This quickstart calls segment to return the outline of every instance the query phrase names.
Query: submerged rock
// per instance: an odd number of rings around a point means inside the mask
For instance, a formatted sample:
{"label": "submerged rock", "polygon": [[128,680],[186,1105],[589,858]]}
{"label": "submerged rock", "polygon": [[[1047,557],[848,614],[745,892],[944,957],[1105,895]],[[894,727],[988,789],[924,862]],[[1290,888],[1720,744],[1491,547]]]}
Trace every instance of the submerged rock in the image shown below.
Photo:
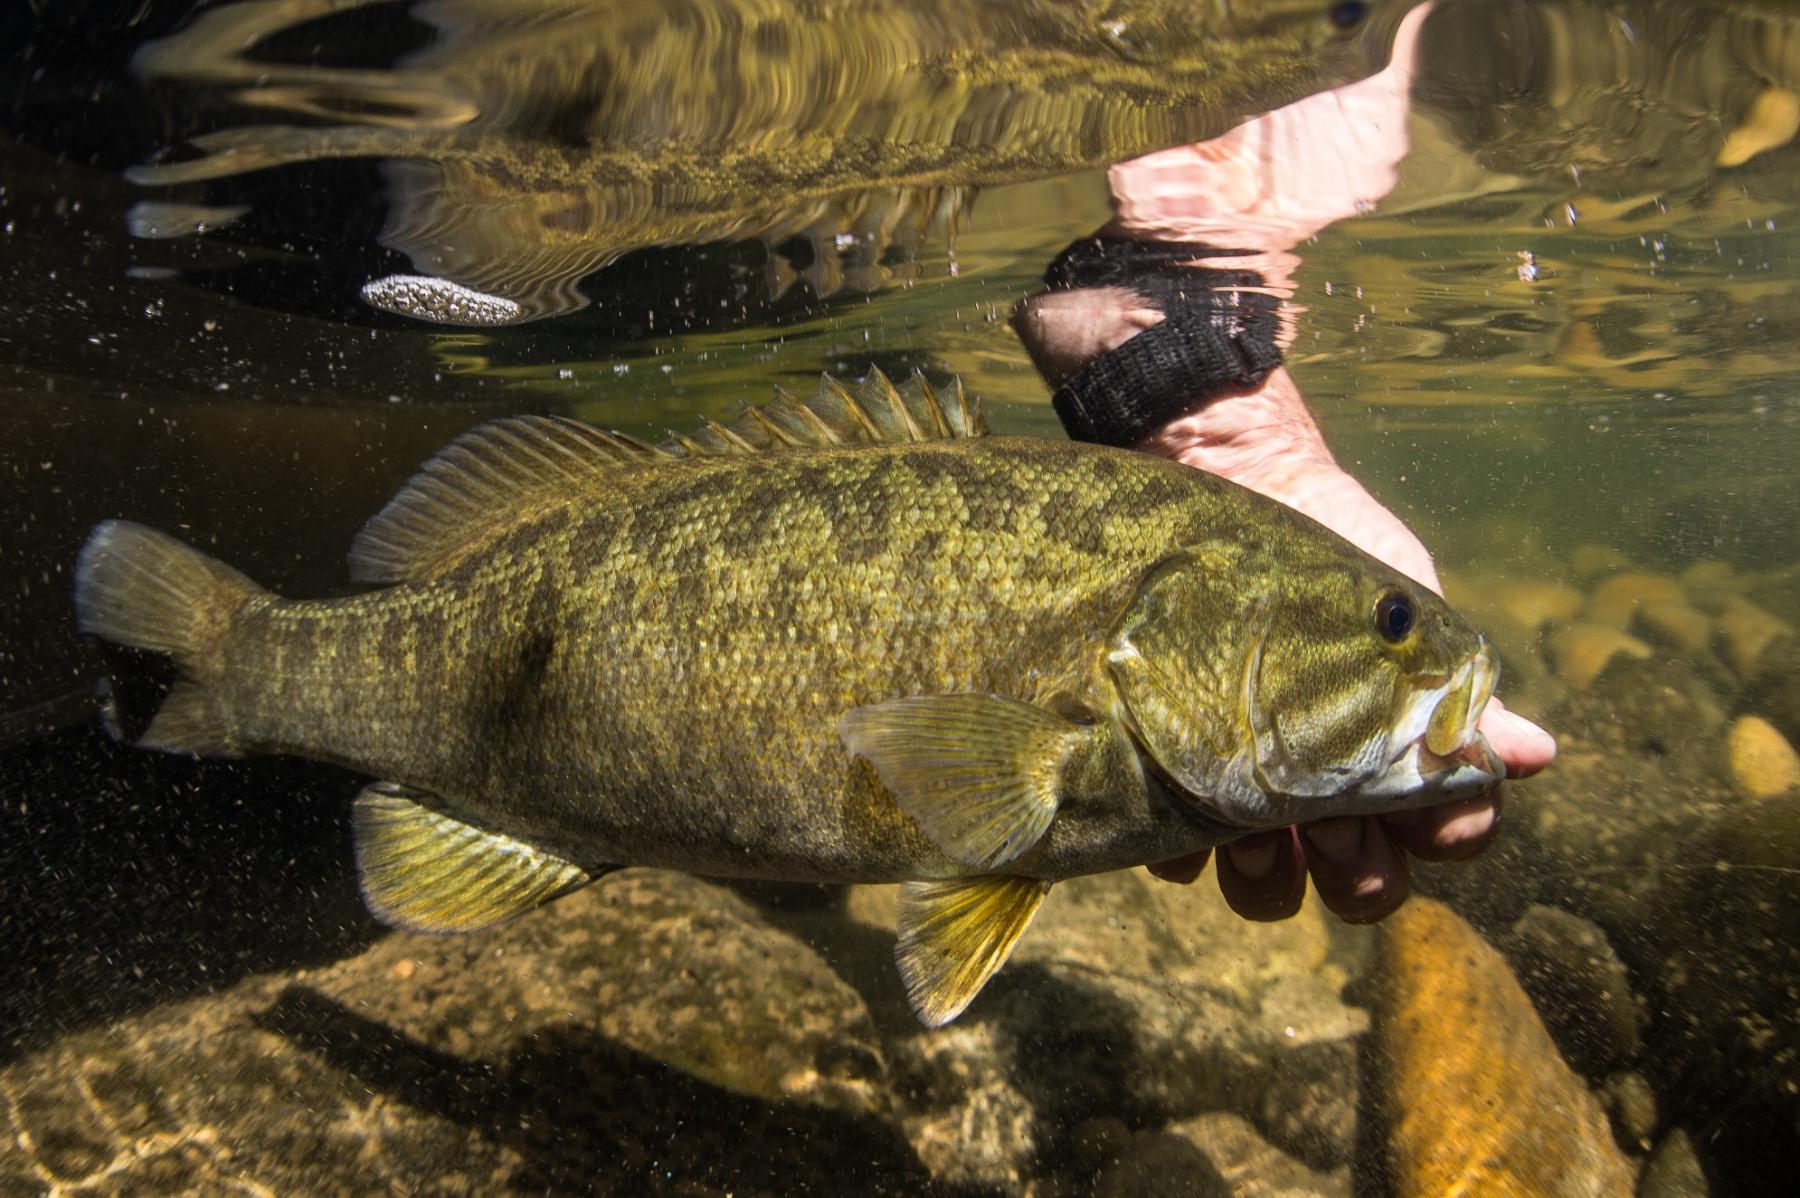
{"label": "submerged rock", "polygon": [[1579,578],[1589,580],[1597,579],[1630,568],[1632,562],[1624,553],[1612,546],[1595,543],[1588,543],[1577,547],[1571,555],[1570,563],[1573,573]]}
{"label": "submerged rock", "polygon": [[1748,599],[1733,595],[1725,598],[1717,620],[1717,643],[1722,656],[1742,680],[1753,678],[1760,672],[1765,654],[1770,654],[1793,642],[1795,635],[1794,626]]}
{"label": "submerged rock", "polygon": [[877,1191],[918,1193],[929,1178],[885,1113],[890,1101],[874,1031],[861,1001],[802,943],[771,927],[738,897],[694,879],[648,870],[626,872],[489,934],[463,938],[392,935],[365,952],[324,968],[250,979],[218,994],[161,1008],[102,1030],[77,1034],[0,1070],[0,1085],[19,1126],[8,1130],[33,1170],[69,1186],[98,1183],[153,1192],[386,1193],[395,1184],[445,1193],[553,1192],[836,1192],[836,1154],[859,1161]]}
{"label": "submerged rock", "polygon": [[1709,654],[1714,632],[1713,622],[1706,614],[1683,600],[1657,600],[1644,603],[1637,609],[1635,626],[1645,638],[1687,655]]}
{"label": "submerged rock", "polygon": [[1730,592],[1737,584],[1737,572],[1730,563],[1719,559],[1698,559],[1682,569],[1679,575],[1680,582],[1690,593],[1698,597],[1711,593]]}
{"label": "submerged rock", "polygon": [[[636,869],[621,872],[487,937],[394,936],[343,967],[301,979],[325,997],[433,1050],[487,1057],[524,1033],[555,1022],[578,1022],[615,1043],[722,1088],[768,1102],[797,1102],[872,1116],[887,1108],[884,1068],[874,1027],[860,998],[806,945],[768,925],[754,907],[724,888],[664,870]],[[396,983],[387,965],[404,961],[415,965],[404,984]]]}
{"label": "submerged rock", "polygon": [[1655,1094],[1647,1079],[1637,1071],[1623,1071],[1609,1076],[1601,1087],[1601,1095],[1612,1123],[1616,1137],[1622,1145],[1635,1152],[1646,1152],[1651,1146],[1651,1138],[1657,1126],[1657,1106]]}
{"label": "submerged rock", "polygon": [[1639,1015],[1626,970],[1600,929],[1589,921],[1553,906],[1533,905],[1521,916],[1502,945],[1519,979],[1570,1065],[1590,1079],[1597,1080],[1635,1056],[1639,1047]]}
{"label": "submerged rock", "polygon": [[1637,1198],[1709,1198],[1710,1192],[1705,1175],[1690,1138],[1685,1131],[1678,1128],[1670,1132],[1657,1147],[1644,1168]]}
{"label": "submerged rock", "polygon": [[1726,563],[1714,561],[1700,561],[1682,572],[1681,579],[1692,605],[1710,618],[1718,615],[1731,597],[1743,594],[1747,582]]}
{"label": "submerged rock", "polygon": [[1748,799],[1764,799],[1800,787],[1800,755],[1768,721],[1756,716],[1741,716],[1732,723],[1727,735],[1727,752],[1732,779],[1740,792]]}
{"label": "submerged rock", "polygon": [[1422,865],[1416,873],[1421,890],[1453,899],[1459,910],[1498,935],[1534,902],[1552,904],[1594,922],[1623,961],[1643,1002],[1645,1052],[1635,1065],[1656,1090],[1664,1110],[1709,1130],[1708,1161],[1729,1189],[1753,1188],[1789,1168],[1786,1149],[1800,1120],[1800,1099],[1788,1084],[1800,1068],[1800,946],[1792,935],[1800,910],[1794,862],[1800,859],[1800,795],[1787,791],[1762,800],[1745,800],[1731,781],[1723,726],[1711,733],[1682,689],[1652,676],[1676,671],[1649,661],[1609,668],[1607,679],[1544,717],[1562,744],[1558,761],[1542,777],[1511,787],[1502,834],[1482,858],[1450,867]]}
{"label": "submerged rock", "polygon": [[1640,606],[1654,602],[1687,602],[1687,594],[1681,583],[1664,575],[1640,571],[1629,571],[1612,575],[1593,589],[1586,605],[1586,621],[1623,630],[1629,625]]}
{"label": "submerged rock", "polygon": [[1584,691],[1583,713],[1597,717],[1605,712],[1615,724],[1613,730],[1629,751],[1660,755],[1689,754],[1704,741],[1699,739],[1724,727],[1727,709],[1712,681],[1681,662],[1659,655],[1641,659],[1622,655],[1614,658]]}
{"label": "submerged rock", "polygon": [[951,1187],[1022,1194],[1039,1161],[1041,1134],[1046,1134],[1031,1098],[1017,1086],[1007,1064],[1003,1029],[994,1023],[965,1019],[932,1033],[910,1037],[896,1052],[895,1069],[903,1081],[911,1108],[902,1119],[906,1138],[934,1179]]}
{"label": "submerged rock", "polygon": [[1600,1104],[1561,1059],[1547,1031],[1501,957],[1446,906],[1416,897],[1382,925],[1379,1009],[1376,1036],[1389,1175],[1397,1198],[1464,1192],[1556,1196],[1623,1196],[1631,1194],[1632,1169],[1615,1145]]}
{"label": "submerged rock", "polygon": [[1764,717],[1787,737],[1790,743],[1800,743],[1800,640],[1784,642],[1763,655],[1756,672],[1746,685],[1742,698],[1741,709]]}
{"label": "submerged rock", "polygon": [[1517,623],[1534,631],[1547,623],[1572,621],[1580,613],[1584,600],[1582,593],[1574,587],[1564,583],[1551,581],[1506,580],[1493,584],[1492,595],[1494,603]]}
{"label": "submerged rock", "polygon": [[1245,1194],[1289,1192],[1285,1178],[1327,1177],[1339,1195],[1357,1128],[1356,1044],[1369,1019],[1340,995],[1361,960],[1358,931],[1337,935],[1315,907],[1280,925],[1247,924],[1228,911],[1211,879],[1180,888],[1129,871],[1060,885],[1008,968],[951,1028],[927,1031],[908,1012],[892,963],[892,887],[854,887],[843,902],[778,895],[761,907],[734,890],[663,870],[626,870],[498,930],[468,937],[391,936],[335,964],[262,977],[58,1041],[0,1067],[0,1183],[134,1186],[154,1192],[386,1192],[392,1183],[440,1192],[785,1193],[1085,1192],[1144,1135],[1162,1135]]}
{"label": "submerged rock", "polygon": [[1102,1173],[1096,1192],[1104,1198],[1282,1198],[1349,1198],[1351,1191],[1348,1166],[1320,1173],[1267,1143],[1248,1122],[1234,1115],[1219,1112],[1181,1121],[1156,1132],[1140,1133],[1124,1146],[1117,1161]]}
{"label": "submerged rock", "polygon": [[[942,1182],[1019,1193],[1029,1178],[1072,1168],[1069,1129],[1120,1118],[1126,1127],[1153,1128],[1207,1112],[1230,1111],[1256,1127],[1260,1135],[1315,1168],[1334,1169],[1348,1160],[1356,1139],[1356,1040],[1369,1026],[1366,1013],[1340,997],[1354,963],[1312,904],[1293,919],[1274,924],[1247,923],[1228,910],[1211,877],[1178,887],[1130,870],[1059,883],[1005,970],[947,1033],[895,1022],[887,1053],[907,1099],[906,1136]],[[852,898],[853,911],[869,900]]]}
{"label": "submerged rock", "polygon": [[1579,691],[1590,685],[1614,657],[1620,655],[1641,659],[1651,656],[1651,648],[1639,639],[1624,632],[1622,628],[1601,623],[1585,622],[1561,626],[1551,633],[1548,643],[1551,655],[1562,678]]}

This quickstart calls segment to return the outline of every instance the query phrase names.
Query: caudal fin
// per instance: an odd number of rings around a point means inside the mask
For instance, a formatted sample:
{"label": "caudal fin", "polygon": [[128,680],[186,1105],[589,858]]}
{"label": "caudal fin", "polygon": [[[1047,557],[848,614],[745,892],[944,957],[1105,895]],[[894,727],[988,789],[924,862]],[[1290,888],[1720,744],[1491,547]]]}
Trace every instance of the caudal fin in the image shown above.
{"label": "caudal fin", "polygon": [[169,536],[139,524],[114,520],[98,525],[82,549],[76,570],[75,603],[79,630],[125,646],[167,654],[175,660],[181,676],[136,744],[175,752],[226,755],[236,752],[229,729],[213,701],[218,665],[212,652],[244,601],[262,592],[242,574]]}

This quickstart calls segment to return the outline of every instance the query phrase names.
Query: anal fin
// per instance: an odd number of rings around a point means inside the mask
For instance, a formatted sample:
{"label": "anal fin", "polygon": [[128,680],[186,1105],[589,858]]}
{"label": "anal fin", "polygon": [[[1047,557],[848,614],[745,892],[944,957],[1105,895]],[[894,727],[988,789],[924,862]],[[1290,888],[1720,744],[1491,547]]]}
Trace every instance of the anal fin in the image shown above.
{"label": "anal fin", "polygon": [[945,881],[920,881],[903,884],[900,892],[896,960],[915,1013],[925,1025],[939,1028],[957,1017],[1006,960],[1053,884],[1045,880],[1005,876],[983,876]]}
{"label": "anal fin", "polygon": [[432,796],[394,784],[377,782],[364,789],[355,800],[353,820],[356,858],[362,892],[369,911],[384,923],[404,930],[437,933],[472,933],[517,916],[593,880],[590,872],[522,841],[472,826],[425,804]]}

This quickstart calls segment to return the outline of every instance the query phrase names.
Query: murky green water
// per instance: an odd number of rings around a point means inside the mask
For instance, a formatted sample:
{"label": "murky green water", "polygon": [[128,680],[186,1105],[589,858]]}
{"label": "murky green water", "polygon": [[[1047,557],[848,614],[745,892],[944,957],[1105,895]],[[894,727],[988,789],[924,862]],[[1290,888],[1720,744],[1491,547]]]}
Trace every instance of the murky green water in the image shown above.
{"label": "murky green water", "polygon": [[[1359,138],[1405,130],[1408,149],[1372,205],[1291,240],[1289,369],[1340,462],[1433,549],[1450,595],[1500,646],[1506,700],[1560,737],[1559,762],[1511,790],[1498,841],[1475,862],[1417,867],[1414,884],[1456,913],[1414,902],[1376,931],[1321,912],[1266,926],[1232,916],[1209,876],[1185,888],[1120,874],[1060,886],[1012,965],[951,1029],[921,1031],[892,972],[892,894],[740,889],[632,870],[491,934],[460,940],[388,934],[362,911],[348,843],[353,775],[295,761],[203,762],[116,747],[93,721],[98,652],[75,636],[69,598],[76,552],[96,521],[121,516],[176,532],[286,594],[341,592],[349,540],[426,456],[487,417],[556,412],[653,438],[831,373],[959,376],[1002,430],[1063,435],[1010,315],[1061,250],[1114,216],[1107,165],[1220,134],[1242,119],[1378,68],[1408,8],[1289,1],[1256,5],[556,0],[51,5],[6,20],[0,164],[0,944],[0,1193],[102,1192],[1382,1193],[1787,1194],[1800,1123],[1800,808],[1800,535],[1800,337],[1800,16],[1779,3],[1442,3],[1423,26],[1397,107],[1351,114]],[[512,323],[433,322],[390,309],[395,274],[452,281],[429,295]],[[1249,208],[1269,213],[1335,187],[1331,161]]]}

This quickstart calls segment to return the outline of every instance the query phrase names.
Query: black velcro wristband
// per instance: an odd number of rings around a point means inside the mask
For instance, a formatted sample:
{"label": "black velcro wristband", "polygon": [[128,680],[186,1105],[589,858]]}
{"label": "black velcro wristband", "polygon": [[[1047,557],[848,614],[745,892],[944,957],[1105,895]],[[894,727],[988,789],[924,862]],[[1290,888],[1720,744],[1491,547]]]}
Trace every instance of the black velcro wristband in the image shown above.
{"label": "black velcro wristband", "polygon": [[[1271,334],[1266,337],[1243,337],[1215,320],[1213,311],[1178,311],[1095,360],[1062,385],[1053,396],[1053,406],[1072,439],[1122,447],[1135,446],[1168,423],[1221,393],[1250,387],[1262,381],[1282,359]],[[1267,320],[1275,322],[1272,307]]]}
{"label": "black velcro wristband", "polygon": [[1280,300],[1261,290],[1262,277],[1253,271],[1191,267],[1194,258],[1229,256],[1242,252],[1183,243],[1125,242],[1094,238],[1074,244],[1053,262],[1045,278],[1052,290],[1115,285],[1130,289],[1163,313],[1166,319],[1091,362],[1057,389],[1052,404],[1073,439],[1124,447],[1135,446],[1162,427],[1218,395],[1257,385],[1284,359],[1276,343]]}

